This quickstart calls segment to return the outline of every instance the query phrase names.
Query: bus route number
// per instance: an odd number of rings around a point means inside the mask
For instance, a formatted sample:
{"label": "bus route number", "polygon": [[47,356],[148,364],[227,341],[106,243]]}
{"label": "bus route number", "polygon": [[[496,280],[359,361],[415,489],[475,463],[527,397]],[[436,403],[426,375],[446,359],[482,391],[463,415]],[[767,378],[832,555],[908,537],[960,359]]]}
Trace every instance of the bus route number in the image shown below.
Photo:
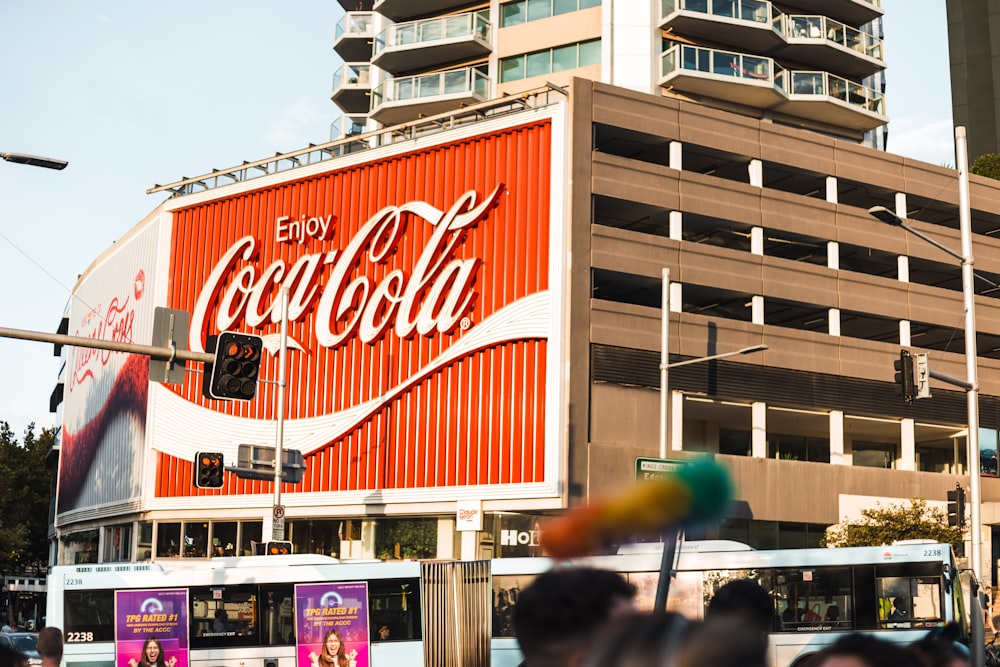
{"label": "bus route number", "polygon": [[82,586],[84,583],[82,578],[67,578],[65,584],[67,586]]}
{"label": "bus route number", "polygon": [[67,632],[65,636],[67,643],[74,643],[91,642],[94,640],[94,636],[93,632]]}

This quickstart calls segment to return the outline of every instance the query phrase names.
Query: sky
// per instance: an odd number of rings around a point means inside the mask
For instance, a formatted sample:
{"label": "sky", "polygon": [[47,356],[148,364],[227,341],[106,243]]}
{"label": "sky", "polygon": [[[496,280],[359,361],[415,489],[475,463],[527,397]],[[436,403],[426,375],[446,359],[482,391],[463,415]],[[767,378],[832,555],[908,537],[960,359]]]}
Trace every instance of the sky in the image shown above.
{"label": "sky", "polygon": [[[0,161],[0,327],[54,333],[79,275],[100,255],[166,198],[163,194],[146,195],[149,188],[329,140],[330,124],[340,113],[329,97],[338,60],[332,49],[335,23],[343,11],[335,0],[173,0],[169,2],[139,2],[135,0],[7,0],[0,3],[0,92],[0,152],[22,152],[70,161],[63,172]],[[954,164],[944,0],[884,0],[890,152],[936,164]],[[47,409],[62,364],[49,343],[0,338],[0,422],[7,422],[19,440],[32,422],[36,431],[55,425],[57,415]]]}

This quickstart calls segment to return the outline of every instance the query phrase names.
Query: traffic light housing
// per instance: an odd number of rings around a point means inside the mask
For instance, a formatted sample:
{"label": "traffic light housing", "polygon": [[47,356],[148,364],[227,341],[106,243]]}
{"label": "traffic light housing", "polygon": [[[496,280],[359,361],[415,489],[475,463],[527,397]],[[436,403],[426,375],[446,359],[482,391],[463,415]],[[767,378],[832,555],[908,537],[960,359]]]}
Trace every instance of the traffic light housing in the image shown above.
{"label": "traffic light housing", "polygon": [[230,332],[222,332],[215,341],[215,359],[213,363],[205,365],[203,391],[206,397],[216,399],[252,400],[255,396],[260,367],[263,355],[263,341],[260,336]]}
{"label": "traffic light housing", "polygon": [[265,555],[287,555],[292,553],[292,543],[289,541],[270,541],[266,543],[265,551]]}
{"label": "traffic light housing", "polygon": [[965,489],[956,483],[956,488],[947,492],[948,502],[948,520],[949,526],[958,527],[964,527],[965,523]]}
{"label": "traffic light housing", "polygon": [[894,362],[895,375],[894,378],[897,385],[897,394],[901,395],[906,402],[912,402],[915,397],[917,388],[915,376],[914,359],[910,352],[904,349],[900,351],[900,358]]}
{"label": "traffic light housing", "polygon": [[224,470],[224,458],[222,453],[212,452],[200,452],[196,454],[195,461],[194,483],[197,488],[220,488],[224,485],[225,479]]}

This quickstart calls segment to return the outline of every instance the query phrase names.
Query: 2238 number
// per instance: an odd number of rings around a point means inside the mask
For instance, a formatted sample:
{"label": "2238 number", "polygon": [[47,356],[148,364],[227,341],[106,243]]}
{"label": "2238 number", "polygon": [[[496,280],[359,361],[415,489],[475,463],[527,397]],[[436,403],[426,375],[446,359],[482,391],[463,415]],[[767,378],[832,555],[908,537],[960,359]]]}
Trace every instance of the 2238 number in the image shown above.
{"label": "2238 number", "polygon": [[94,636],[93,632],[66,632],[65,637],[67,643],[76,643],[91,642],[94,640]]}

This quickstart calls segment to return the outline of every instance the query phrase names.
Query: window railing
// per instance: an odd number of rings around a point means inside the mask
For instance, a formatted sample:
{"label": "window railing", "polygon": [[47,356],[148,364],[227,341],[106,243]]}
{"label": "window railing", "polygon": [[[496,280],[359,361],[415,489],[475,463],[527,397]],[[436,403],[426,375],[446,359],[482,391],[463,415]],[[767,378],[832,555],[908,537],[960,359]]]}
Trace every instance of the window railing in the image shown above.
{"label": "window railing", "polygon": [[370,66],[366,63],[346,63],[337,69],[333,76],[333,86],[332,90],[335,92],[345,86],[350,86],[367,87],[370,83]]}
{"label": "window railing", "polygon": [[362,37],[371,36],[374,28],[374,12],[348,12],[337,22],[335,30],[335,41],[339,41],[343,37]]}
{"label": "window railing", "polygon": [[770,58],[755,56],[732,52],[685,45],[676,45],[661,55],[661,75],[666,76],[675,71],[680,70],[696,71],[731,77],[747,79],[755,81],[767,81],[773,83],[784,69]]}
{"label": "window railing", "polygon": [[799,38],[822,39],[856,51],[882,61],[882,40],[869,34],[824,16],[818,16],[788,15],[786,23],[786,38]]}
{"label": "window railing", "polygon": [[884,102],[884,97],[880,92],[824,71],[791,71],[786,92],[795,95],[813,95],[828,96],[881,115],[885,115]]}
{"label": "window railing", "polygon": [[678,10],[701,13],[719,17],[730,18],[759,23],[767,23],[771,16],[771,2],[764,0],[661,0],[661,17],[666,17]]}
{"label": "window railing", "polygon": [[372,110],[386,103],[421,99],[456,94],[471,93],[485,99],[489,92],[489,78],[477,69],[471,67],[435,73],[389,79],[379,84],[373,91]]}
{"label": "window railing", "polygon": [[478,11],[476,12],[396,24],[380,32],[374,41],[374,52],[377,56],[383,49],[399,46],[412,46],[441,40],[465,37],[476,37],[486,42],[490,41],[490,24],[488,19],[489,11]]}

